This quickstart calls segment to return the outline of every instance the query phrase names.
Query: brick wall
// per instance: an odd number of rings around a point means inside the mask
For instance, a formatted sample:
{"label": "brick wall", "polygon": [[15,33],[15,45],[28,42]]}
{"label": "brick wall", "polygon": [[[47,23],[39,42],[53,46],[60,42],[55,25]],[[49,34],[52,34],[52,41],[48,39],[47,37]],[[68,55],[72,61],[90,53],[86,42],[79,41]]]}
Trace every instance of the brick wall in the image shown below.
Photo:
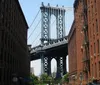
{"label": "brick wall", "polygon": [[99,80],[100,78],[100,57],[99,59],[100,55],[100,23],[99,25],[100,21],[100,9],[99,11],[100,7],[100,0],[95,0],[91,1],[88,1],[88,24],[89,38],[89,42],[90,56],[90,69],[91,67],[90,72],[91,73],[90,76],[91,74],[90,78],[93,78],[94,76],[94,78]]}
{"label": "brick wall", "polygon": [[76,50],[76,32],[75,24],[74,20],[70,31],[68,37],[68,49],[69,63],[69,79],[71,84],[73,81],[73,76],[74,78],[76,74],[77,76],[77,71],[76,73],[77,69],[77,63]]}
{"label": "brick wall", "polygon": [[[71,73],[73,65],[72,67],[73,62],[75,62],[77,60],[77,66],[76,64],[77,70],[77,78],[76,80],[79,85],[81,83],[80,78],[80,74],[84,75],[83,76],[82,83],[84,84],[91,81],[91,79],[94,79],[92,78],[99,80],[100,78],[100,23],[99,25],[100,21],[100,9],[99,11],[100,5],[100,0],[83,0],[87,2],[86,3],[85,5],[87,6],[86,10],[87,12],[85,16],[87,15],[87,16],[86,20],[87,18],[88,31],[86,32],[85,33],[83,28],[84,26],[84,21],[85,21],[83,13],[83,4],[82,0],[75,0],[74,6],[75,26],[76,30],[74,34],[76,33],[76,37],[74,36],[75,37],[70,37],[70,40],[68,48],[69,50],[69,66],[70,70],[69,73],[70,71]],[[73,54],[70,49],[74,49],[73,42],[75,45],[75,39],[76,41],[76,55],[77,59],[76,60],[72,61],[74,60],[70,57],[73,56]],[[88,58],[89,59],[88,62],[88,67],[89,67],[87,71],[89,72],[85,73],[87,72],[84,72],[84,67],[86,67],[87,65],[87,60],[83,60]],[[88,43],[85,43],[85,38],[87,38],[89,43],[89,48],[87,52],[87,49],[86,44]],[[70,35],[71,31],[69,34]],[[88,52],[87,54],[85,53]],[[85,30],[87,30],[86,28]],[[90,71],[89,69],[90,67]],[[73,50],[72,51],[73,53]]]}

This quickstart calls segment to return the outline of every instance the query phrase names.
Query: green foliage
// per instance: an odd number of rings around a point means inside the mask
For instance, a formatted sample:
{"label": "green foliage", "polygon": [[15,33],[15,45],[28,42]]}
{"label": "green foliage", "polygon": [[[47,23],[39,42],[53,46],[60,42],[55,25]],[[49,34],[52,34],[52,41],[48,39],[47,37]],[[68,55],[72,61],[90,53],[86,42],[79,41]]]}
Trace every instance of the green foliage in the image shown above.
{"label": "green foliage", "polygon": [[31,74],[30,77],[32,81],[31,84],[37,84],[39,82],[38,77],[33,74]]}
{"label": "green foliage", "polygon": [[69,73],[68,73],[64,75],[62,79],[62,82],[67,82],[68,83],[69,82],[69,78],[67,77],[69,77]]}
{"label": "green foliage", "polygon": [[47,80],[48,76],[45,72],[44,75],[43,73],[40,77],[40,80],[44,81]]}
{"label": "green foliage", "polygon": [[31,81],[32,79],[31,85],[34,85],[32,84],[37,85],[44,85],[48,84],[52,85],[64,82],[68,83],[69,81],[68,76],[69,78],[69,74],[68,73],[66,74],[61,78],[59,78],[57,79],[50,76],[45,73],[41,75],[40,78],[39,78],[33,74],[30,75]]}
{"label": "green foliage", "polygon": [[47,84],[48,82],[49,84],[52,79],[53,78],[45,73],[40,76],[40,80],[41,82]]}

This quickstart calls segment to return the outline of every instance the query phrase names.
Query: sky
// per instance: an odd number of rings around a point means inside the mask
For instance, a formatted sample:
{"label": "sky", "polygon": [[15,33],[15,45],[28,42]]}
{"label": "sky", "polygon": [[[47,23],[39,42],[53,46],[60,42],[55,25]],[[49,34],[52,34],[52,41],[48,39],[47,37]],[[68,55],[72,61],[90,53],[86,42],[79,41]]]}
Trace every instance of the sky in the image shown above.
{"label": "sky", "polygon": [[[50,3],[50,6],[56,7],[57,4],[59,8],[60,7],[64,6],[66,10],[65,23],[66,35],[68,35],[68,33],[71,27],[73,20],[74,16],[73,18],[73,6],[74,0],[19,0],[21,7],[27,22],[29,27],[28,32],[27,43],[32,45],[32,47],[36,46],[40,44],[40,40],[41,34],[40,35],[41,29],[41,21],[39,24],[39,22],[41,18],[41,10],[40,12],[41,3],[43,2],[45,6],[49,5],[47,4]],[[30,67],[34,67],[34,71],[35,75],[40,75],[41,71],[41,61],[40,59],[38,60],[32,61]],[[56,67],[56,61],[54,59],[51,61],[51,66],[53,72]],[[51,36],[56,37],[56,35],[52,35],[55,34],[53,30],[52,32],[53,33]],[[72,7],[72,9],[70,10],[68,10],[68,7]],[[53,18],[52,16],[52,21],[51,21],[52,23],[54,19]],[[54,24],[52,28],[56,26]],[[37,17],[35,16],[37,15]],[[36,17],[36,20],[35,18]],[[67,60],[68,62],[68,59]]]}

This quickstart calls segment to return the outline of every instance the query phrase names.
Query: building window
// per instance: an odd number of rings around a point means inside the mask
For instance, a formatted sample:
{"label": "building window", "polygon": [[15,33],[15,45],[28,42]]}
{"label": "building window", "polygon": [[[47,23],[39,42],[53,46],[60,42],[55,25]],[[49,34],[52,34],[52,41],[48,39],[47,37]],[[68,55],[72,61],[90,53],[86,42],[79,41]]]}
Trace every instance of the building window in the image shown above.
{"label": "building window", "polygon": [[93,63],[92,66],[92,76],[94,76],[94,72]]}
{"label": "building window", "polygon": [[90,26],[90,39],[92,36],[92,30]]}
{"label": "building window", "polygon": [[100,48],[98,47],[100,47],[99,44],[99,40],[97,40],[97,51],[99,55]]}
{"label": "building window", "polygon": [[96,56],[96,46],[94,42],[94,56]]}
{"label": "building window", "polygon": [[90,0],[88,0],[88,4],[90,4]]}
{"label": "building window", "polygon": [[3,48],[1,48],[0,60],[3,61]]}
{"label": "building window", "polygon": [[94,0],[94,4],[95,12],[97,11],[96,4],[96,0]]}
{"label": "building window", "polygon": [[93,26],[93,37],[95,34],[94,23]]}
{"label": "building window", "polygon": [[91,10],[92,12],[91,13],[93,18],[93,6],[92,4]]}
{"label": "building window", "polygon": [[1,1],[4,2],[4,0]]}
{"label": "building window", "polygon": [[93,56],[93,49],[91,44],[91,56]]}
{"label": "building window", "polygon": [[[88,15],[88,20],[91,20],[90,19],[90,9],[88,12],[89,17]],[[91,21],[89,21],[89,22],[90,22]]]}
{"label": "building window", "polygon": [[96,18],[96,32],[98,32],[98,22]]}
{"label": "building window", "polygon": [[0,83],[2,79],[2,68],[0,68]]}
{"label": "building window", "polygon": [[99,78],[100,76],[100,60],[99,62],[98,68],[99,70]]}
{"label": "building window", "polygon": [[97,66],[95,62],[95,77],[97,77]]}
{"label": "building window", "polygon": [[4,31],[2,31],[1,35],[1,39],[3,42],[4,38]]}

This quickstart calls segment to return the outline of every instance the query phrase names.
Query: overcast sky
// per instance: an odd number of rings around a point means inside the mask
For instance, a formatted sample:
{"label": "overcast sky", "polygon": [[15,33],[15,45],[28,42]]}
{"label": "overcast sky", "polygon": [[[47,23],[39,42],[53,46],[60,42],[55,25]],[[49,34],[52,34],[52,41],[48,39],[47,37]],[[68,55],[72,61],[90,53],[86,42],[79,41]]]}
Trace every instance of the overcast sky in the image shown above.
{"label": "overcast sky", "polygon": [[[22,10],[24,14],[29,27],[28,32],[28,44],[32,44],[32,48],[33,47],[39,44],[40,44],[40,37],[42,37],[38,34],[41,32],[41,24],[38,25],[36,29],[35,28],[39,21],[41,17],[41,10],[39,13],[35,20],[36,21],[32,24],[33,21],[35,17],[40,9],[41,3],[44,2],[44,5],[48,5],[46,4],[50,3],[50,6],[56,6],[58,4],[59,7],[62,7],[64,4],[65,9],[67,7],[73,7],[74,0],[19,0],[20,4],[22,8]],[[66,35],[67,35],[70,29],[71,25],[73,21],[73,10],[70,10],[66,9],[66,17],[65,21],[66,31]],[[31,67],[34,67],[34,71],[35,75],[39,75],[41,72],[41,60],[37,60],[32,62],[31,63]],[[56,62],[53,58],[51,65],[51,67],[53,71],[56,66]],[[34,31],[33,33],[31,32]],[[56,33],[52,33],[54,34]],[[52,35],[54,36],[56,35]]]}

